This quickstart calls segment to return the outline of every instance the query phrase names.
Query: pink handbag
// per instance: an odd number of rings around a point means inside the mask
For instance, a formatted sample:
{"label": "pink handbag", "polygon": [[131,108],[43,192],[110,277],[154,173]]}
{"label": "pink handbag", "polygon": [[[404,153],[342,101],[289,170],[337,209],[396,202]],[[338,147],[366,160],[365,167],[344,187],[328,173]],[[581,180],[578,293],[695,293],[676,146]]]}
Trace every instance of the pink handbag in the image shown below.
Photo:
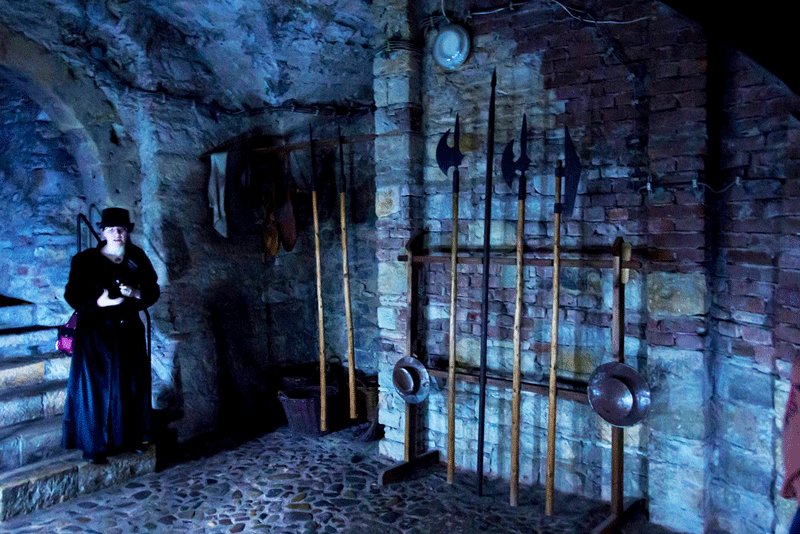
{"label": "pink handbag", "polygon": [[67,322],[63,325],[58,327],[58,336],[56,344],[56,348],[57,350],[66,354],[72,355],[73,351],[73,339],[77,323],[77,312],[73,312],[73,313]]}

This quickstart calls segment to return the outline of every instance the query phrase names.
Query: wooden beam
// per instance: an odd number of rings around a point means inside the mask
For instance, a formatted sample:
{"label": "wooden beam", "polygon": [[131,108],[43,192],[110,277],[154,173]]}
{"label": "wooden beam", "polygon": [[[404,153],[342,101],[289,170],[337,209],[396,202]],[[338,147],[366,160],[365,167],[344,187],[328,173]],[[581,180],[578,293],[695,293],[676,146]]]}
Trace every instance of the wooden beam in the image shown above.
{"label": "wooden beam", "polygon": [[[585,389],[586,383],[577,383],[575,387],[568,387],[562,382],[557,388],[557,394],[559,398],[587,404],[588,400]],[[540,383],[528,380],[521,380],[521,387],[522,391],[526,391],[533,392],[537,394],[548,394],[548,384],[544,383]],[[512,388],[512,379],[501,377],[487,376],[487,384],[494,387],[503,388]],[[456,379],[471,383],[479,383],[479,375],[477,374],[464,371],[456,371]],[[434,377],[447,379],[448,374],[448,370],[433,369],[428,368],[429,374]],[[579,389],[582,384],[583,389]]]}
{"label": "wooden beam", "polygon": [[[586,259],[565,259],[563,258],[559,260],[562,267],[576,267],[613,268],[613,260]],[[449,256],[441,255],[414,255],[412,260],[414,264],[437,263],[449,263],[451,260]],[[549,258],[538,258],[528,257],[523,259],[523,264],[527,265],[548,267],[553,265],[553,260]],[[478,264],[482,262],[482,257],[475,255],[459,255],[457,259],[457,264]],[[491,262],[496,264],[515,265],[516,259],[512,256],[502,256],[496,255],[491,257]],[[641,262],[634,260],[623,262],[623,267],[630,269],[638,269],[642,266]],[[399,255],[397,259],[404,262],[408,261],[409,255]]]}

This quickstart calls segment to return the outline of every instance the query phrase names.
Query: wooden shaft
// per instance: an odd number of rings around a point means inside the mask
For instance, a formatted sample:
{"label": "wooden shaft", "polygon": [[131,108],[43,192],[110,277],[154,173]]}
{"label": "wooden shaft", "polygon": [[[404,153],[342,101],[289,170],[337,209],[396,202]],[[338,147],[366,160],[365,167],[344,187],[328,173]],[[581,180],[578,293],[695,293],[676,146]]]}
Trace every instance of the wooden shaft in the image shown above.
{"label": "wooden shaft", "polygon": [[556,417],[557,402],[556,391],[556,370],[558,343],[558,328],[560,289],[560,243],[561,203],[561,173],[559,164],[559,169],[556,173],[555,186],[555,206],[554,227],[553,268],[551,331],[550,369],[549,382],[548,419],[546,478],[546,493],[545,514],[550,517],[553,513],[554,485],[555,473]]}
{"label": "wooden shaft", "polygon": [[[416,343],[416,318],[418,285],[416,272],[413,261],[414,257],[412,252],[409,252],[407,264],[407,285],[408,289],[407,300],[408,317],[406,323],[406,356],[415,357]],[[410,462],[416,460],[417,442],[417,411],[413,405],[406,403],[405,414],[404,457],[405,462]]]}
{"label": "wooden shaft", "polygon": [[349,271],[348,251],[346,221],[346,202],[344,190],[339,195],[341,236],[343,283],[343,288],[345,309],[346,329],[348,347],[347,352],[350,418],[357,419],[355,370],[356,366],[354,352],[354,342],[353,325],[351,311],[351,305]]}
{"label": "wooden shaft", "polygon": [[[602,269],[611,269],[613,266],[611,260],[579,258],[574,259],[560,258],[560,265],[564,267],[578,267]],[[413,260],[415,264],[435,263],[444,264],[450,262],[449,252],[446,256],[436,254],[428,255],[422,254],[415,256]],[[530,257],[525,257],[522,262],[527,266],[534,266],[549,267],[553,265],[553,259]],[[482,257],[462,252],[458,258],[458,265],[473,265],[482,263]],[[516,261],[515,257],[494,255],[490,258],[492,263],[503,265],[515,265]],[[640,261],[623,261],[623,267],[631,269],[637,269],[643,267]],[[402,254],[397,257],[398,261],[407,261],[408,255]]]}
{"label": "wooden shaft", "polygon": [[[583,404],[588,404],[588,399],[585,386],[582,388],[576,384],[571,384],[559,381],[557,389],[557,396],[562,399]],[[547,381],[540,382],[533,380],[525,380],[524,377],[521,383],[521,391],[526,391],[538,395],[547,395],[549,390]],[[510,389],[512,385],[512,379],[504,377],[487,375],[487,384],[491,387],[499,389]],[[456,371],[456,381],[477,384],[479,383],[479,376],[477,372],[469,371]],[[430,376],[446,380],[448,373],[446,369],[427,368]]]}
{"label": "wooden shaft", "polygon": [[[615,253],[613,259],[613,289],[612,312],[612,351],[615,362],[624,363],[624,330],[625,318],[624,299],[625,287],[622,263],[623,246],[621,239],[615,244]],[[624,507],[624,486],[623,482],[624,460],[624,438],[623,429],[614,426],[612,430],[611,487],[611,508],[612,514],[618,515],[622,514]]]}
{"label": "wooden shaft", "polygon": [[415,446],[414,425],[412,420],[414,415],[411,404],[406,403],[405,410],[404,452],[404,461],[409,462],[414,458]]}
{"label": "wooden shaft", "polygon": [[312,206],[315,249],[317,302],[319,351],[320,373],[320,428],[322,432],[327,432],[327,402],[326,379],[326,364],[324,330],[324,319],[322,289],[320,244],[318,212],[317,193],[315,189],[312,193]]}
{"label": "wooden shaft", "polygon": [[496,68],[492,77],[488,124],[486,172],[485,190],[483,256],[481,312],[480,370],[477,457],[476,469],[478,478],[477,485],[477,492],[479,496],[483,496],[484,450],[486,397],[488,322],[488,306],[490,254],[491,214],[492,205],[494,148],[496,95]]}
{"label": "wooden shaft", "polygon": [[624,440],[623,429],[618,427],[612,427],[612,451],[611,492],[611,514],[618,515],[622,514],[624,508],[623,487],[624,455]]}
{"label": "wooden shaft", "polygon": [[459,218],[458,201],[458,192],[454,191],[452,202],[452,221],[451,256],[450,305],[449,340],[448,383],[448,433],[447,456],[447,484],[453,484],[455,472],[455,408],[456,386],[456,334],[457,290],[457,263],[458,241],[458,222]]}
{"label": "wooden shaft", "polygon": [[[523,281],[523,260],[525,205],[525,200],[521,199],[518,203],[516,246],[516,285],[514,327],[513,335],[514,351],[512,389],[512,426],[510,467],[511,471],[510,486],[510,506],[518,506],[519,470],[520,425],[521,381],[521,332]],[[524,180],[524,175],[520,178]]]}

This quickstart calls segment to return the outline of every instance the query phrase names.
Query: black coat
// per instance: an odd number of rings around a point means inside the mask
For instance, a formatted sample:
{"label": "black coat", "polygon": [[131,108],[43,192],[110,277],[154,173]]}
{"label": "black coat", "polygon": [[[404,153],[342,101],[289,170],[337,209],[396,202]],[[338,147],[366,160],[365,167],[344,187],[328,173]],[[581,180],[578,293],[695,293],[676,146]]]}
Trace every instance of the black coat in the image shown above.
{"label": "black coat", "polygon": [[[102,243],[97,248],[84,250],[73,257],[64,299],[78,312],[63,424],[63,443],[66,448],[76,448],[90,454],[112,453],[132,448],[150,438],[151,374],[144,327],[138,313],[156,302],[160,294],[156,273],[143,250],[128,242],[123,262],[117,264],[105,257],[100,250]],[[104,289],[110,289],[110,297],[118,296],[119,282],[140,290],[142,299],[126,298],[121,305],[100,308],[96,302]]]}

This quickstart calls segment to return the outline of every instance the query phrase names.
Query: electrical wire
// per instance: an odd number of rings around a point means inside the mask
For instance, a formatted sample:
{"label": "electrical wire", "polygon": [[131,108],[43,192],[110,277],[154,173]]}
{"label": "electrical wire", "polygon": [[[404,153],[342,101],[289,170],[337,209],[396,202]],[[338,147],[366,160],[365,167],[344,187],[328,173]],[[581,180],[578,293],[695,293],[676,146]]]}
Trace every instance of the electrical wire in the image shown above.
{"label": "electrical wire", "polygon": [[388,39],[385,43],[373,52],[373,56],[376,57],[384,53],[401,50],[408,51],[419,54],[423,53],[421,47],[411,41],[403,39]]}
{"label": "electrical wire", "polygon": [[715,189],[708,184],[695,179],[692,180],[692,185],[693,189],[697,189],[701,186],[705,188],[713,193],[717,194],[721,194],[726,192],[732,188],[741,185],[741,176],[736,176],[734,181],[733,181],[726,186],[718,190]]}
{"label": "electrical wire", "polygon": [[[721,194],[726,192],[735,187],[742,186],[742,177],[737,175],[730,183],[720,189],[716,189],[706,183],[694,178],[690,181],[672,182],[663,185],[655,186],[658,189],[667,192],[672,192],[680,190],[684,190],[690,185],[692,190],[696,191],[702,188],[707,190],[715,194]],[[640,193],[646,191],[648,195],[652,194],[654,190],[654,186],[652,182],[652,175],[648,175],[645,186],[638,187],[637,192]]]}
{"label": "electrical wire", "polygon": [[481,10],[470,10],[469,15],[472,16],[478,16],[494,14],[499,13],[506,10],[513,11],[518,7],[530,3],[526,0],[516,2],[510,1],[508,6],[506,6]]}
{"label": "electrical wire", "polygon": [[[651,18],[647,16],[626,21],[604,20],[597,20],[588,12],[574,8],[569,8],[557,0],[550,0],[559,6],[571,17],[584,23],[615,25],[624,25],[637,23]],[[518,7],[528,4],[529,0],[515,1],[511,0],[508,6],[499,6],[495,8],[489,8],[481,10],[470,10],[469,16],[481,16],[485,15],[496,14],[506,10],[513,11]],[[576,13],[584,13],[586,17],[577,15]],[[442,7],[444,1],[442,0]]]}
{"label": "electrical wire", "polygon": [[[627,21],[597,20],[588,12],[574,8],[569,8],[557,0],[550,0],[558,5],[571,17],[585,23],[613,25],[623,25],[637,23],[651,18],[647,16],[641,17]],[[577,15],[574,13],[583,13],[589,16],[589,19]]]}

